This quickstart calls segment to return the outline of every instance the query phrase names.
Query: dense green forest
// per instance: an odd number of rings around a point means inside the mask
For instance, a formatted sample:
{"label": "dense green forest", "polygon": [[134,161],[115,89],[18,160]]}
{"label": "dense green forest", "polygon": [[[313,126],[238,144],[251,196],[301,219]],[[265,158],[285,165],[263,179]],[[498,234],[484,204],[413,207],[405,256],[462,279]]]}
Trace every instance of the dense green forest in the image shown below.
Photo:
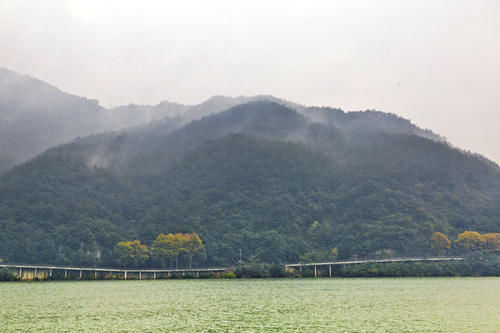
{"label": "dense green forest", "polygon": [[[53,148],[4,174],[0,179],[0,257],[9,262],[119,265],[112,249],[120,241],[139,240],[150,248],[159,234],[196,232],[204,242],[203,251],[192,258],[194,266],[238,264],[240,248],[245,262],[277,263],[328,259],[333,248],[338,248],[338,259],[433,254],[430,244],[431,235],[439,230],[452,239],[467,229],[494,234],[500,230],[500,168],[483,157],[455,149],[438,136],[396,116],[373,111],[346,113],[338,109],[312,108],[299,112],[273,102],[251,102],[192,122],[178,129],[159,126],[82,138],[70,144]],[[142,265],[154,266],[161,264],[152,257]],[[180,258],[180,265],[188,266],[188,259]]]}

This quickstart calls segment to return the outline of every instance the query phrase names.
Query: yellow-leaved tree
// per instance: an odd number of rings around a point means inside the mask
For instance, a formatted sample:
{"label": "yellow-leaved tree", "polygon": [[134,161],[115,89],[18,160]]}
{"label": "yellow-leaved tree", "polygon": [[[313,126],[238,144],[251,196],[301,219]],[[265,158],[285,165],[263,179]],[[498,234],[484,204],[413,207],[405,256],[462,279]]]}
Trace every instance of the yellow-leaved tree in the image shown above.
{"label": "yellow-leaved tree", "polygon": [[164,268],[166,268],[166,260],[170,261],[178,255],[178,251],[175,247],[175,242],[174,235],[170,233],[170,234],[166,235],[161,232],[157,237],[153,243],[151,250],[151,254],[156,258],[160,259]]}
{"label": "yellow-leaved tree", "polygon": [[183,253],[184,249],[184,237],[182,233],[178,233],[174,234],[170,233],[166,235],[162,233],[156,239],[153,244],[152,248],[152,252],[155,257],[161,259],[164,266],[166,265],[165,261],[169,260],[171,267],[171,262],[175,257],[176,265],[176,269],[178,266],[178,258],[179,254]]}
{"label": "yellow-leaved tree", "polygon": [[188,257],[189,261],[189,268],[192,268],[192,259],[195,254],[202,249],[204,245],[203,244],[198,234],[193,232],[193,233],[184,235],[184,252],[187,257]]}
{"label": "yellow-leaved tree", "polygon": [[330,252],[328,258],[329,260],[334,261],[337,259],[339,254],[337,249],[335,246]]}
{"label": "yellow-leaved tree", "polygon": [[149,256],[147,246],[142,244],[138,239],[133,241],[125,241],[119,242],[115,245],[114,250],[116,261],[123,267],[128,266],[126,265],[138,266],[144,262]]}
{"label": "yellow-leaved tree", "polygon": [[173,247],[174,247],[176,251],[175,250],[176,269],[178,268],[178,259],[179,255],[182,255],[186,253],[185,245],[186,243],[185,238],[185,234],[181,233],[175,233],[173,236]]}
{"label": "yellow-leaved tree", "polygon": [[488,233],[481,235],[484,237],[485,241],[485,248],[490,251],[500,251],[500,233]]}
{"label": "yellow-leaved tree", "polygon": [[451,241],[444,234],[440,232],[434,232],[431,237],[430,244],[431,248],[435,250],[439,255],[444,255],[448,249],[450,249],[451,245]]}
{"label": "yellow-leaved tree", "polygon": [[483,235],[477,232],[473,231],[465,231],[457,236],[457,238],[454,243],[456,248],[463,251],[475,251],[480,250],[484,248],[486,244],[486,240]]}

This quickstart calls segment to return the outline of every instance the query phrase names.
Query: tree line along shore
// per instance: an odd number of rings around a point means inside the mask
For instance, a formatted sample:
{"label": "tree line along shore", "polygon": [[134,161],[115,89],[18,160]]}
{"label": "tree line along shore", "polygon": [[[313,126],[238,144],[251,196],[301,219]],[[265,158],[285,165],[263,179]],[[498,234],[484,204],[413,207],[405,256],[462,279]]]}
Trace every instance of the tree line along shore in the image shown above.
{"label": "tree line along shore", "polygon": [[[500,276],[500,233],[481,234],[474,231],[466,231],[458,235],[456,240],[450,241],[446,235],[440,232],[435,232],[430,239],[430,248],[438,255],[460,254],[464,257],[464,261],[448,262],[406,262],[370,263],[333,267],[332,277],[402,277],[463,276]],[[139,268],[146,264],[149,259],[150,263],[161,263],[163,268],[172,267],[178,268],[178,258],[183,255],[191,270],[192,258],[201,252],[204,246],[202,241],[197,233],[172,233],[166,234],[160,233],[149,248],[138,240],[118,242],[114,249],[117,264],[124,268]],[[211,273],[179,272],[160,274],[154,278],[162,279],[223,278],[312,277],[315,275],[312,267],[304,267],[299,270],[285,267],[282,263],[267,263],[251,262],[245,263],[241,262],[237,265],[230,267],[224,272]],[[6,269],[0,269],[0,281],[11,281],[20,280],[17,275]],[[82,277],[55,274],[44,278],[50,280],[70,280]],[[122,276],[109,274],[101,276],[83,276],[84,279],[122,279]],[[316,276],[330,276],[326,267],[320,268],[316,272]],[[337,248],[333,248],[328,259],[335,260],[338,254]]]}

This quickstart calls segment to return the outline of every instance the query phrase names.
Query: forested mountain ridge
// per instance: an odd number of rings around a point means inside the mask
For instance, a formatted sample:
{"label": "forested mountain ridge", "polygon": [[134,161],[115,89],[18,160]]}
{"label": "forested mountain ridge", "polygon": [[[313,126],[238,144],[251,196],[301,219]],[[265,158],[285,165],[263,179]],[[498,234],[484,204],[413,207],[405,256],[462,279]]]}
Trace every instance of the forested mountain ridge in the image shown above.
{"label": "forested mountain ridge", "polygon": [[386,253],[397,255],[418,255],[430,253],[429,238],[437,230],[452,236],[469,229],[484,232],[497,232],[500,224],[500,172],[498,166],[483,158],[454,149],[433,133],[423,130],[396,116],[372,111],[351,113],[329,108],[292,108],[266,100],[243,104],[183,125],[160,122],[130,130],[78,139],[70,144],[52,148],[34,159],[13,169],[0,178],[0,257],[10,261],[93,264],[114,264],[112,248],[120,240],[137,239],[150,246],[158,233],[197,232],[205,243],[203,255],[194,259],[196,265],[229,265],[237,262],[240,248],[247,260],[270,262],[327,259],[331,249],[337,247],[340,258],[371,257]]}
{"label": "forested mountain ridge", "polygon": [[113,131],[146,123],[150,121],[167,117],[175,117],[189,107],[173,103],[163,102],[156,106],[145,106],[131,105],[108,109],[99,105],[98,101],[81,97],[66,93],[51,85],[40,80],[5,69],[0,67],[0,173],[35,156],[46,149],[59,144],[67,143],[79,136],[86,136],[106,131]]}
{"label": "forested mountain ridge", "polygon": [[[208,117],[193,121],[183,126],[175,121],[157,122],[143,127],[117,133],[111,133],[75,140],[79,143],[88,143],[95,148],[94,155],[89,157],[89,163],[94,166],[106,166],[115,169],[129,170],[135,168],[134,172],[142,174],[150,172],[156,172],[154,168],[161,170],[168,164],[178,160],[187,151],[198,146],[207,140],[222,137],[229,134],[242,133],[272,140],[300,142],[308,145],[312,148],[333,153],[332,149],[340,151],[362,137],[384,133],[414,135],[431,138],[437,141],[444,140],[430,131],[421,129],[404,119],[377,111],[345,112],[339,109],[298,107],[297,109],[291,109],[283,104],[267,100],[258,100],[238,105],[224,112],[215,113]],[[227,99],[231,102],[238,99]]]}
{"label": "forested mountain ridge", "polygon": [[43,81],[0,67],[0,173],[4,172],[14,166],[26,161],[47,149],[60,144],[68,143],[77,137],[83,137],[104,132],[117,131],[136,126],[156,127],[160,126],[179,127],[191,121],[213,113],[217,113],[239,104],[256,100],[272,100],[288,105],[301,106],[270,96],[236,97],[215,96],[198,105],[185,105],[164,101],[156,105],[140,105],[132,104],[110,108],[102,107],[97,100],[76,96],[65,92]]}
{"label": "forested mountain ridge", "polygon": [[[18,74],[0,67],[0,173],[16,164],[24,161],[31,157],[56,144],[67,142],[79,135],[85,135],[92,134],[86,128],[94,128],[96,133],[100,131],[98,120],[102,109],[96,101],[67,94],[39,80]],[[71,114],[67,113],[67,108],[71,108]]]}

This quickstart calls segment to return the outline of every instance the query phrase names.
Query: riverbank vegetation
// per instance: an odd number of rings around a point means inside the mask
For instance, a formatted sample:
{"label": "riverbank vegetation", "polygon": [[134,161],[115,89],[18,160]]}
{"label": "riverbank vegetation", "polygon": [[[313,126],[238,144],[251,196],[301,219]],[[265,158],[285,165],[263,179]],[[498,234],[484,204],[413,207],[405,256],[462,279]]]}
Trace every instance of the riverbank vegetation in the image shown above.
{"label": "riverbank vegetation", "polygon": [[170,268],[175,260],[175,268],[178,268],[179,256],[185,256],[189,268],[192,268],[192,258],[204,247],[203,243],[198,234],[194,233],[170,233],[166,235],[161,232],[155,239],[149,249],[147,245],[142,244],[140,240],[128,241],[122,241],[117,243],[114,248],[114,259],[122,268],[129,267],[142,267],[149,258],[148,264],[151,265],[160,262],[163,268],[167,267],[167,261]]}
{"label": "riverbank vegetation", "polygon": [[[469,253],[460,261],[426,262],[402,262],[368,263],[344,265],[332,265],[332,277],[337,278],[368,277],[462,277],[489,276],[500,276],[500,253],[488,251],[475,251]],[[291,268],[285,269],[285,266],[280,264],[247,263],[228,268],[226,272],[211,273],[207,272],[184,272],[158,273],[155,279],[187,279],[236,278],[311,278],[315,276],[313,265],[300,268]],[[119,280],[124,278],[122,274],[99,274],[95,277],[93,272],[87,272],[82,276],[81,280]],[[66,276],[59,272],[55,272],[52,277],[44,276],[42,280],[80,280],[79,274],[70,274]],[[0,281],[13,281],[18,280],[18,276],[7,269],[0,269]],[[316,277],[329,277],[329,265],[317,266]],[[151,279],[153,274],[143,274],[143,279]],[[138,275],[129,274],[128,279],[139,279]]]}
{"label": "riverbank vegetation", "polygon": [[9,270],[5,268],[0,268],[0,281],[14,281],[18,280],[18,277]]}
{"label": "riverbank vegetation", "polygon": [[[332,265],[332,277],[431,277],[446,276],[450,277],[454,276],[458,277],[475,276],[500,276],[500,255],[494,253],[482,251],[478,251],[467,254],[463,261],[429,262],[398,262],[376,263],[369,263],[345,265]],[[313,266],[305,266],[301,269],[297,268],[291,268],[285,269],[284,266],[269,264],[246,264],[235,269],[236,276],[239,278],[259,278],[294,277],[298,278],[315,276]],[[316,273],[318,277],[329,277],[329,268],[327,264],[323,266],[317,266]]]}
{"label": "riverbank vegetation", "polygon": [[[180,233],[170,233],[166,235],[161,233],[156,238],[149,248],[139,240],[129,241],[123,241],[116,244],[114,251],[115,262],[122,267],[158,267],[159,263],[163,268],[172,267],[179,268],[179,258],[184,257],[183,265],[192,268],[192,258],[204,248],[203,243],[197,233],[184,234]],[[440,256],[451,255],[459,256],[468,255],[474,252],[481,251],[485,253],[494,253],[500,251],[500,233],[491,233],[483,234],[473,231],[465,231],[457,236],[454,241],[450,241],[446,235],[440,232],[435,232],[431,237],[429,245],[429,252]],[[269,272],[273,264],[262,262],[254,258],[242,268],[241,264],[238,275],[255,277],[276,275]],[[336,262],[340,253],[335,247],[324,253],[317,252],[304,254],[299,257],[301,263],[324,261]],[[395,254],[394,250],[387,249],[375,255],[370,259],[386,259],[393,258]],[[318,227],[317,221],[312,226],[313,230]],[[360,259],[356,257],[347,259]]]}

